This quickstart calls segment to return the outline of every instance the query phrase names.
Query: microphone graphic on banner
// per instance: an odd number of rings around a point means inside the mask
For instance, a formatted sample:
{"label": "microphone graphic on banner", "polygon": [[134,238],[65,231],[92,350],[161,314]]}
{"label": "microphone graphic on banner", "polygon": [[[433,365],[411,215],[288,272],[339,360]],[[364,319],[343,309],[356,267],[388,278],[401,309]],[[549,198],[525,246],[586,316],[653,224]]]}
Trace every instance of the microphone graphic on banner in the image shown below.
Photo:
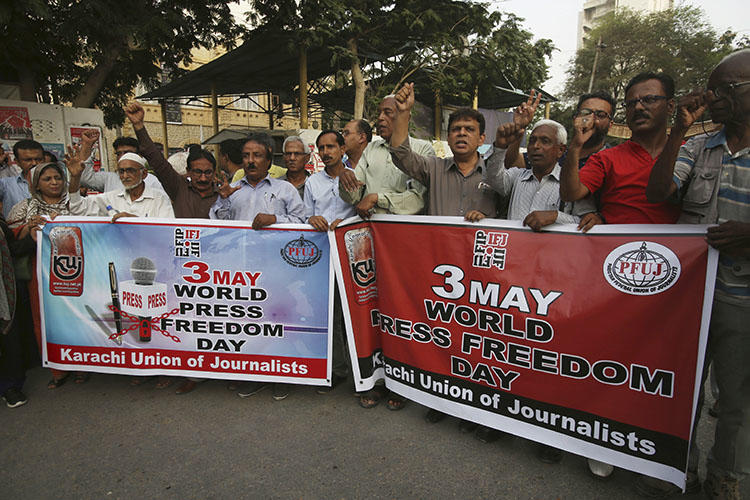
{"label": "microphone graphic on banner", "polygon": [[144,342],[151,342],[151,317],[160,316],[168,311],[167,302],[167,287],[165,283],[154,283],[157,272],[154,262],[146,257],[137,257],[131,264],[130,271],[133,279],[119,283],[120,295],[120,302],[123,312],[139,317],[140,322],[139,329],[139,341]]}

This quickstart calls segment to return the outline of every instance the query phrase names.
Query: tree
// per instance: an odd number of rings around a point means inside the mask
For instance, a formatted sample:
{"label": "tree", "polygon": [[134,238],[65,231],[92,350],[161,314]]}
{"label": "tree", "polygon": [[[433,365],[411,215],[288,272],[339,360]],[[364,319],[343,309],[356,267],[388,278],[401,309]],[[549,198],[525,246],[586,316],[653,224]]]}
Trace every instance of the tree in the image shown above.
{"label": "tree", "polygon": [[139,81],[152,85],[158,82],[162,68],[175,73],[179,65],[191,63],[191,50],[198,47],[232,46],[244,30],[234,22],[226,0],[131,0],[126,2],[115,0],[79,1],[73,0],[13,0],[0,9],[0,23],[4,28],[0,33],[0,67],[14,72],[21,85],[24,99],[34,99],[34,93],[44,101],[69,102],[78,107],[99,107],[104,111],[106,123],[110,126],[124,121],[122,108]]}
{"label": "tree", "polygon": [[600,51],[595,72],[593,90],[600,89],[608,91],[619,101],[623,99],[625,86],[632,77],[643,71],[663,71],[675,79],[677,93],[681,94],[698,87],[704,87],[710,71],[723,57],[734,49],[735,34],[728,31],[720,35],[705,21],[706,17],[701,9],[689,6],[680,6],[675,8],[644,15],[628,9],[619,9],[604,18],[600,24],[591,31],[583,48],[579,49],[568,72],[565,93],[568,97],[574,98],[587,91],[597,44],[599,38],[606,47]]}
{"label": "tree", "polygon": [[[336,57],[332,64],[345,61],[349,69],[347,78],[337,80],[343,84],[352,83],[355,89],[354,118],[362,118],[366,107],[420,72],[426,74],[431,91],[470,99],[475,89],[498,82],[505,83],[501,75],[517,78],[523,84],[537,85],[546,78],[546,58],[551,54],[551,40],[540,40],[532,45],[531,34],[519,28],[519,17],[488,11],[486,4],[460,0],[292,0],[254,0],[250,18],[255,24],[296,33],[295,43],[309,47],[324,45],[334,50]],[[365,99],[368,85],[371,99]]]}

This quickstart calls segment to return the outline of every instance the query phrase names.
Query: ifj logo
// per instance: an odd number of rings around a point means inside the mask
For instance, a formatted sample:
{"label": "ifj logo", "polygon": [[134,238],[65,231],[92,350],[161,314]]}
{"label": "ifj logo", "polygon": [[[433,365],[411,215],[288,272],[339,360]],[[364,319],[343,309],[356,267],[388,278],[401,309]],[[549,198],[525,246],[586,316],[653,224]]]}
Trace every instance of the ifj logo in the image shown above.
{"label": "ifj logo", "polygon": [[312,266],[320,260],[321,256],[320,250],[314,242],[305,239],[303,235],[300,235],[300,238],[288,242],[281,250],[281,256],[287,263],[293,266],[302,268]]}
{"label": "ifj logo", "polygon": [[627,243],[616,248],[606,257],[603,267],[603,272],[606,280],[615,288],[625,293],[633,295],[651,295],[660,293],[671,287],[679,279],[681,268],[679,260],[670,249],[657,243],[644,241]]}
{"label": "ifj logo", "polygon": [[60,226],[51,228],[49,235],[50,241],[50,278],[49,287],[51,295],[68,296],[81,296],[83,291],[84,263],[83,248],[81,230],[77,227]]}

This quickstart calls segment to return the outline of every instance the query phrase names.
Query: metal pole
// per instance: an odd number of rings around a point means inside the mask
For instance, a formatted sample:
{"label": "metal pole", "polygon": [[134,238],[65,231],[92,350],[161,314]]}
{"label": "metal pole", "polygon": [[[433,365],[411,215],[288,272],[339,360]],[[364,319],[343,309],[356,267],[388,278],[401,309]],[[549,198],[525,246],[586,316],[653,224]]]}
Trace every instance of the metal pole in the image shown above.
{"label": "metal pole", "polygon": [[307,59],[305,46],[300,48],[299,63],[299,82],[300,124],[300,129],[308,129],[308,94],[307,65]]}
{"label": "metal pole", "polygon": [[597,64],[600,50],[605,47],[602,44],[601,38],[600,36],[596,46],[595,56],[593,64],[590,78],[587,93],[591,93],[592,91]]}
{"label": "metal pole", "polygon": [[434,112],[434,136],[436,140],[441,140],[441,132],[442,128],[441,124],[442,114],[441,97],[439,91],[435,91]]}
{"label": "metal pole", "polygon": [[163,153],[165,158],[168,158],[169,154],[168,137],[167,125],[166,104],[166,99],[160,100],[160,106],[162,122],[163,148]]}

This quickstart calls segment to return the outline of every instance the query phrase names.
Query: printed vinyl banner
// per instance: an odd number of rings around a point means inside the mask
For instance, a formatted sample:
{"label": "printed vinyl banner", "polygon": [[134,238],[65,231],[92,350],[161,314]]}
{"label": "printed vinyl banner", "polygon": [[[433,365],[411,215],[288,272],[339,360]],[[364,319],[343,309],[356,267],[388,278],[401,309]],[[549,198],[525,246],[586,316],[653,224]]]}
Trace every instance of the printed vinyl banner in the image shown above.
{"label": "printed vinyl banner", "polygon": [[80,370],[137,375],[174,375],[326,385],[330,383],[330,324],[333,289],[328,236],[301,225],[279,225],[256,232],[244,223],[193,219],[168,220],[124,218],[113,224],[108,218],[59,217],[45,225],[38,252],[38,262],[45,366],[67,370]]}
{"label": "printed vinyl banner", "polygon": [[574,226],[558,226],[537,234],[513,221],[484,221],[474,225],[455,218],[376,216],[370,221],[340,225],[332,237],[336,246],[335,259],[340,282],[357,389],[370,389],[378,378],[385,378],[387,387],[417,402],[449,414],[605,462],[673,482],[683,488],[691,429],[705,347],[718,254],[705,243],[705,226],[598,226],[587,235],[577,232]]}

